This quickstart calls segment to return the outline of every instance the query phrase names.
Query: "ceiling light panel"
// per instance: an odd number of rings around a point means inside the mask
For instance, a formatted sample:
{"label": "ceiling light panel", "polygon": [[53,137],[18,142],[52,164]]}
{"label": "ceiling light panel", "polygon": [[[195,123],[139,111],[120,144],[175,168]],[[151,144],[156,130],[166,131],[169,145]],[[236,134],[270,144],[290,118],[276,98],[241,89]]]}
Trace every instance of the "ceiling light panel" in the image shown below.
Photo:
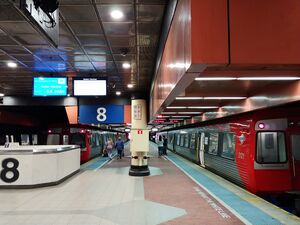
{"label": "ceiling light panel", "polygon": [[222,81],[231,80],[235,80],[238,78],[234,77],[198,77],[194,79],[197,81],[215,81],[219,80]]}

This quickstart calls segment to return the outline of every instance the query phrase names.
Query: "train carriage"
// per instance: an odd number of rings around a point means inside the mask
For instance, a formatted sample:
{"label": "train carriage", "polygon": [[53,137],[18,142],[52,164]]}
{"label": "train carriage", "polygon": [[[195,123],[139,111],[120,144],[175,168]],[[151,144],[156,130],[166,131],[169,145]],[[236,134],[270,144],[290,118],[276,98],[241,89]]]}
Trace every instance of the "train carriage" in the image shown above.
{"label": "train carriage", "polygon": [[241,186],[254,193],[267,193],[300,192],[300,106],[284,106],[275,108],[259,110],[229,117],[170,129],[163,132],[168,138],[168,149],[175,152]]}

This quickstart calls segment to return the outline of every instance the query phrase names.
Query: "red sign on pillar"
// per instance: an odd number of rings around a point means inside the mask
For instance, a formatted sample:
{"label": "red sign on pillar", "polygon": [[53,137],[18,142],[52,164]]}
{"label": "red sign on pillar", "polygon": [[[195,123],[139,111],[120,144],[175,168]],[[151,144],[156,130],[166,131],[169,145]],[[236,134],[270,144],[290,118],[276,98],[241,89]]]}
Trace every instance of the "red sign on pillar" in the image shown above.
{"label": "red sign on pillar", "polygon": [[143,131],[142,130],[138,130],[138,134],[143,134]]}

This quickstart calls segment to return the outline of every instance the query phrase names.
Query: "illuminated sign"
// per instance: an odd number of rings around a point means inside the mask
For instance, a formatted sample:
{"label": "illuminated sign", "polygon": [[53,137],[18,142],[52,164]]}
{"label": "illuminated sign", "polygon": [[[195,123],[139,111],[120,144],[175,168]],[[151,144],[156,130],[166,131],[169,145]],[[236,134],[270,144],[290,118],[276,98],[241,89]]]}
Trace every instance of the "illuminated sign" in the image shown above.
{"label": "illuminated sign", "polygon": [[107,81],[106,79],[92,78],[73,78],[73,86],[74,96],[106,96],[107,94]]}
{"label": "illuminated sign", "polygon": [[65,77],[34,77],[33,80],[33,96],[67,96],[67,88],[68,90],[67,82],[67,78]]}

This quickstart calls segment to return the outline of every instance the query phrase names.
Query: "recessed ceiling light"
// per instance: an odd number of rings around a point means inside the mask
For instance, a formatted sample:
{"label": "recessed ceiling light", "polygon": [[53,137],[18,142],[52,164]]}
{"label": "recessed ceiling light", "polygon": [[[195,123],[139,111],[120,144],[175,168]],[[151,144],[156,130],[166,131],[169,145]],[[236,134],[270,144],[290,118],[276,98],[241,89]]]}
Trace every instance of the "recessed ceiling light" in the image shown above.
{"label": "recessed ceiling light", "polygon": [[133,88],[133,84],[128,84],[127,87],[129,88]]}
{"label": "recessed ceiling light", "polygon": [[113,19],[118,19],[116,20],[123,18],[124,16],[123,12],[119,10],[113,10],[113,12],[112,10],[110,14]]}
{"label": "recessed ceiling light", "polygon": [[131,67],[132,66],[128,63],[123,63],[122,66],[124,69],[127,69]]}
{"label": "recessed ceiling light", "polygon": [[16,68],[17,66],[18,65],[14,62],[9,62],[8,61],[7,66],[11,68]]}
{"label": "recessed ceiling light", "polygon": [[117,96],[121,95],[121,92],[120,91],[116,91],[116,95],[119,95]]}

